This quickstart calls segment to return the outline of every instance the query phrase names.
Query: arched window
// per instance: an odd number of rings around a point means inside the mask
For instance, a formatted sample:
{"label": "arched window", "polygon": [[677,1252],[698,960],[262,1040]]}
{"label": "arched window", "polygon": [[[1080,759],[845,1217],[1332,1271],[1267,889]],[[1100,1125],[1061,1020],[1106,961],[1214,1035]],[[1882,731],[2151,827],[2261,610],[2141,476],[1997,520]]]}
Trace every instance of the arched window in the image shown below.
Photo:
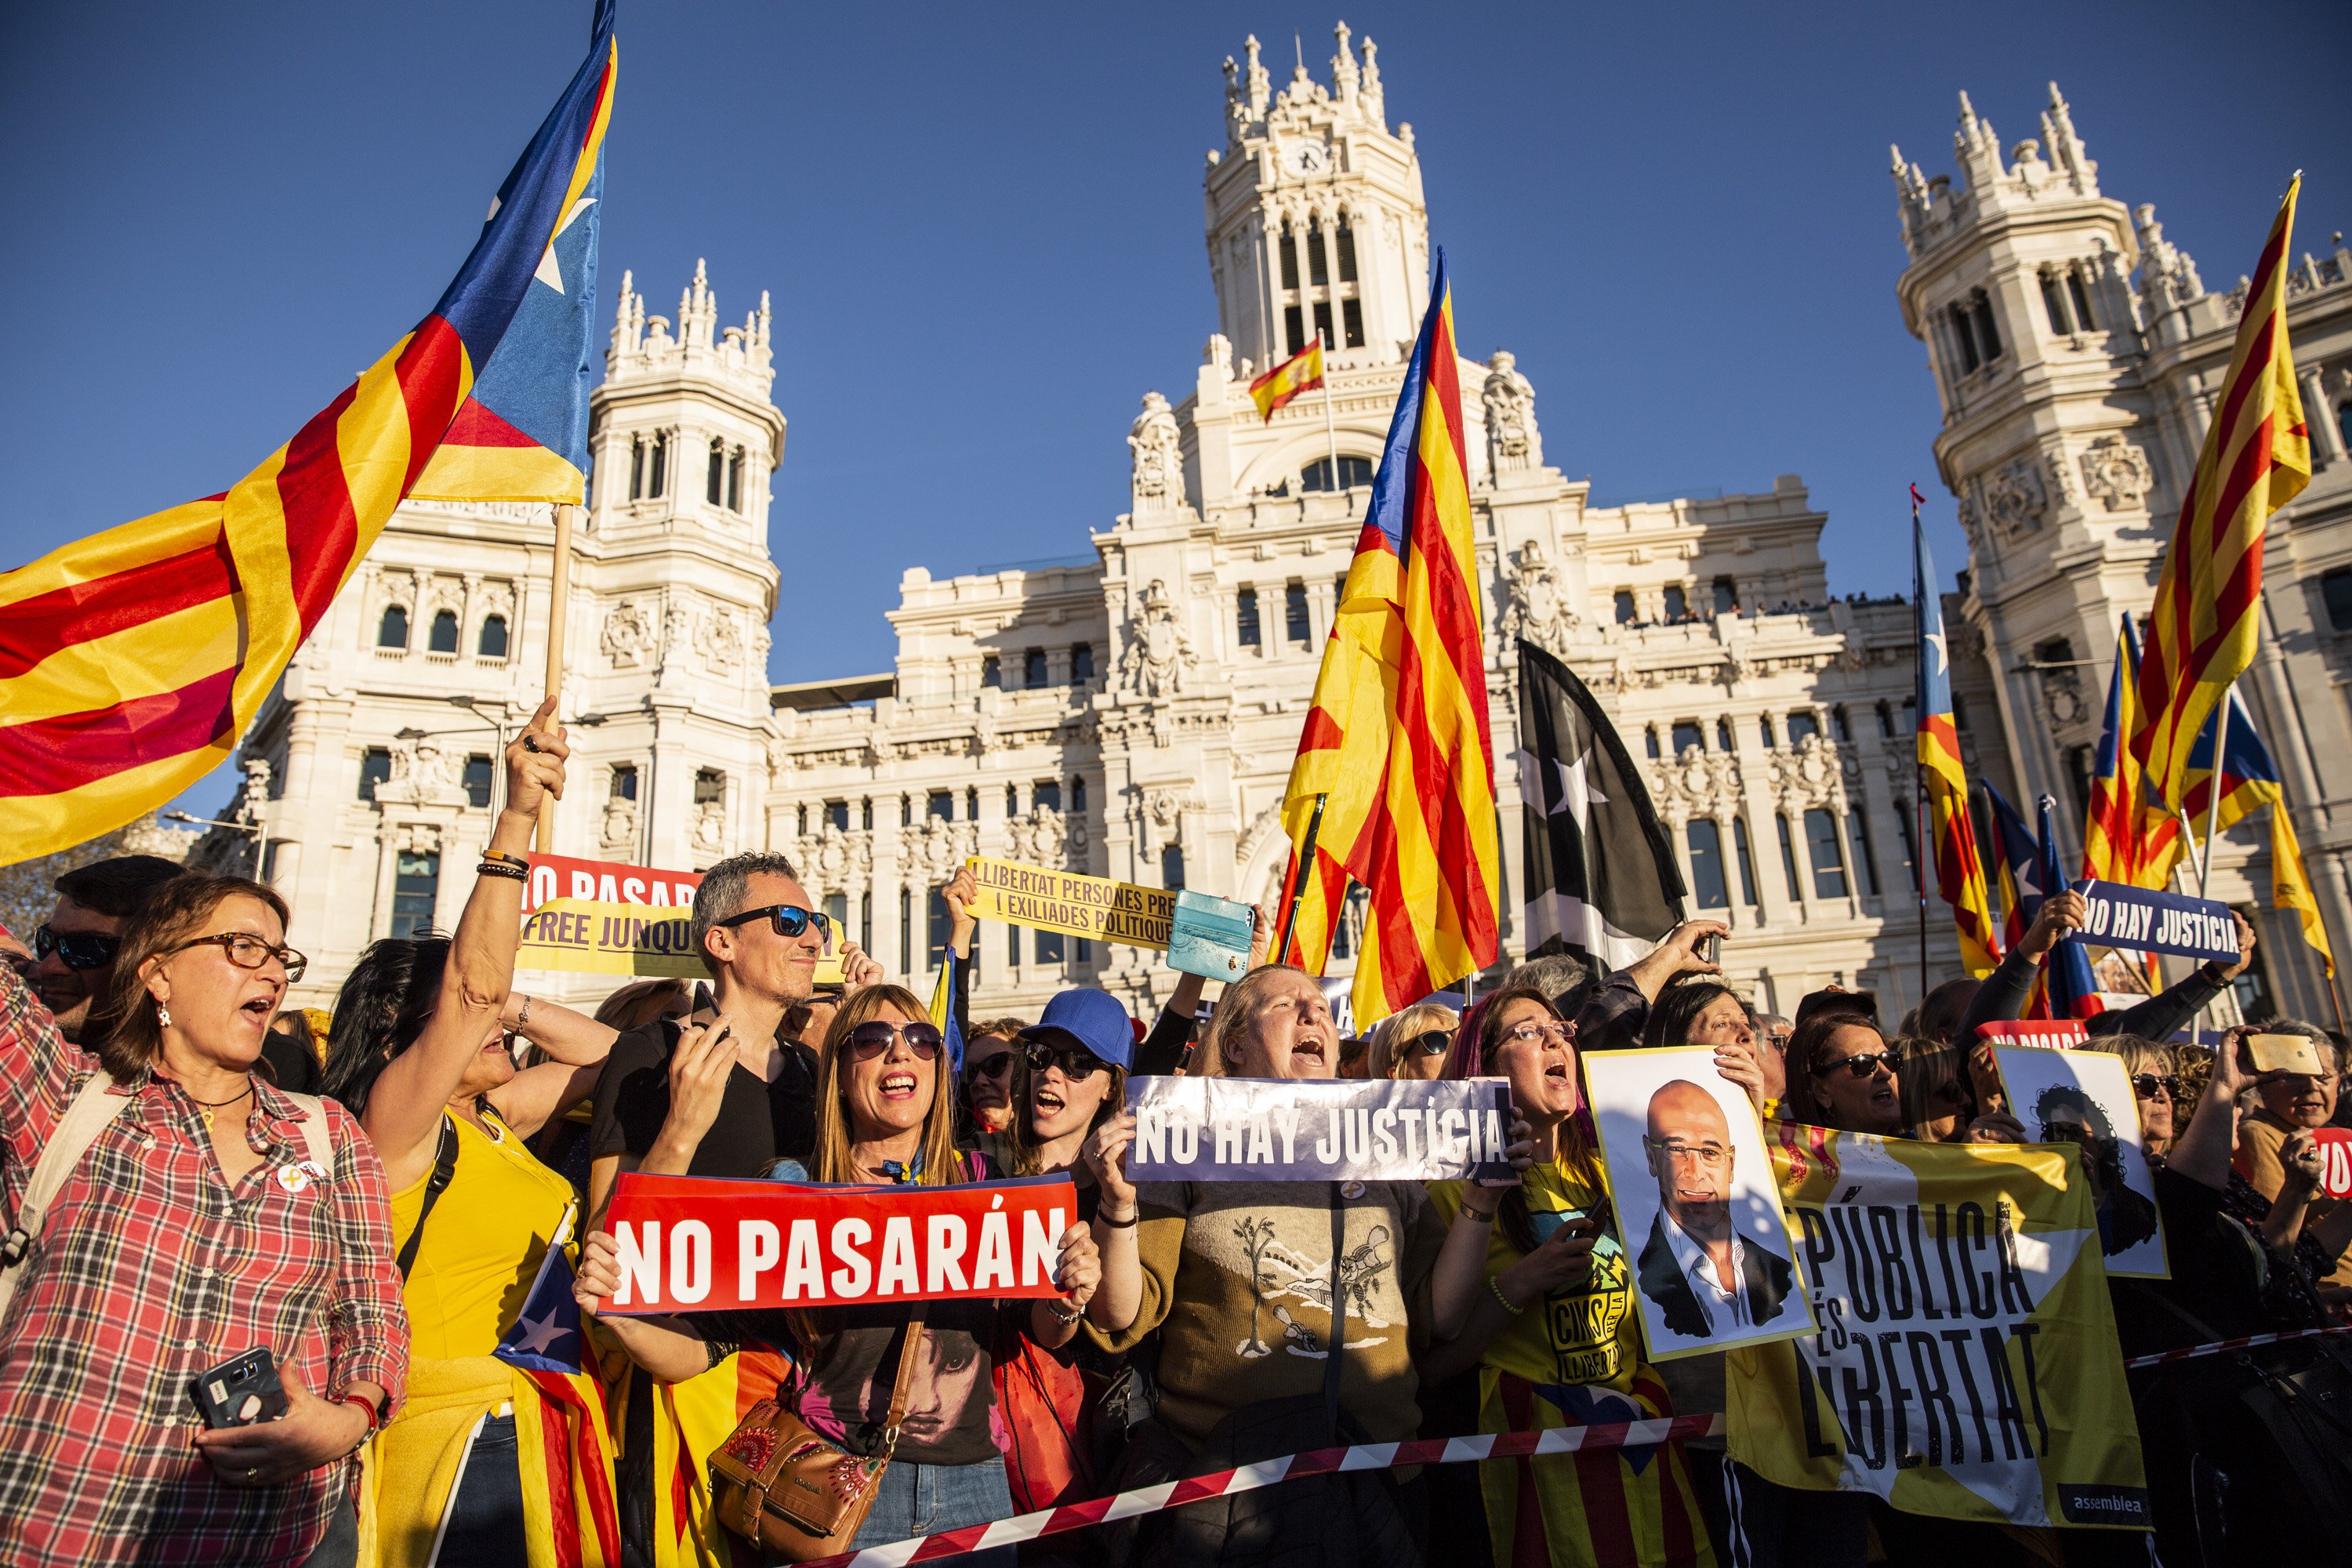
{"label": "arched window", "polygon": [[1286,585],[1285,592],[1286,637],[1290,643],[1304,645],[1310,641],[1309,620],[1305,584],[1294,582]]}
{"label": "arched window", "polygon": [[1837,817],[1824,807],[1807,808],[1804,818],[1809,857],[1813,872],[1815,897],[1826,899],[1846,897],[1847,882]]}
{"label": "arched window", "polygon": [[646,439],[642,437],[633,437],[631,444],[631,460],[628,496],[633,500],[644,498],[647,454]]}
{"label": "arched window", "polygon": [[1160,856],[1161,884],[1163,889],[1170,891],[1182,890],[1185,886],[1184,859],[1181,846],[1172,843],[1165,846]]}
{"label": "arched window", "polygon": [[2066,279],[2069,298],[2072,303],[2078,330],[2085,332],[2098,331],[2082,267],[2069,268]]}
{"label": "arched window", "polygon": [[1008,783],[1005,788],[1005,811],[1008,818],[1019,816],[1017,786]]}
{"label": "arched window", "polygon": [[444,609],[436,613],[429,631],[428,650],[433,653],[454,655],[458,651],[458,623],[457,615],[453,610]]}
{"label": "arched window", "polygon": [[1087,808],[1087,799],[1086,781],[1083,775],[1073,775],[1071,781],[1071,808],[1073,812],[1084,814]]}
{"label": "arched window", "polygon": [[492,615],[484,619],[478,639],[478,654],[479,658],[502,660],[507,658],[509,649],[508,624],[505,616]]}
{"label": "arched window", "polygon": [[1659,759],[1661,755],[1661,743],[1655,725],[1645,726],[1645,754],[1652,759]]}
{"label": "arched window", "polygon": [[1769,713],[1759,715],[1759,727],[1762,744],[1768,749],[1773,748],[1776,744],[1774,727]]}
{"label": "arched window", "polygon": [[1306,242],[1308,254],[1308,276],[1310,284],[1315,287],[1327,287],[1329,281],[1328,264],[1325,244],[1325,233],[1318,220],[1310,220],[1307,232]]}
{"label": "arched window", "polygon": [[668,441],[666,433],[656,435],[652,438],[650,455],[649,477],[646,493],[647,498],[658,498],[666,493]]}
{"label": "arched window", "polygon": [[1261,635],[1257,595],[1255,588],[1239,589],[1236,605],[1237,640],[1240,646],[1255,647],[1260,646]]}
{"label": "arched window", "polygon": [[730,510],[740,514],[742,510],[742,484],[744,463],[744,453],[739,447],[730,454],[727,468],[726,506]]}
{"label": "arched window", "polygon": [[1719,828],[1713,820],[1697,816],[1687,824],[1685,837],[1692,869],[1695,898],[1699,908],[1727,908],[1728,899]]}
{"label": "arched window", "polygon": [[378,647],[406,649],[409,638],[409,626],[408,612],[404,606],[396,604],[387,605],[381,619],[377,644]]}
{"label": "arched window", "polygon": [[1731,732],[1727,719],[1718,718],[1717,724],[1717,746],[1718,751],[1728,752],[1734,749]]}
{"label": "arched window", "polygon": [[1299,287],[1299,275],[1294,233],[1291,224],[1286,220],[1281,227],[1279,249],[1279,267],[1281,288],[1293,290]]}
{"label": "arched window", "polygon": [[2052,331],[2058,336],[2071,336],[2076,330],[2063,286],[2055,268],[2044,268],[2039,278],[2040,289]]}
{"label": "arched window", "polygon": [[721,504],[724,491],[726,454],[723,440],[714,439],[710,444],[706,491],[707,503],[715,506]]}
{"label": "arched window", "polygon": [[1335,488],[1331,481],[1332,470],[1330,458],[1325,458],[1309,464],[1302,472],[1301,487],[1303,491],[1318,492],[1371,487],[1375,473],[1375,464],[1367,458],[1343,456],[1339,460],[1339,484]]}

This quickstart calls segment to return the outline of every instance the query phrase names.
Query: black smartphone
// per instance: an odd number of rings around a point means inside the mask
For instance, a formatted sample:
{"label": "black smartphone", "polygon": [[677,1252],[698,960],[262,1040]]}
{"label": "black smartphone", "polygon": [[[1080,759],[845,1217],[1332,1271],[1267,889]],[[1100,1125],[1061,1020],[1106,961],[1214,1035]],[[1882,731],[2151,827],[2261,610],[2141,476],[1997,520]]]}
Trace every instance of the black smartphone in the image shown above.
{"label": "black smartphone", "polygon": [[706,1023],[716,1016],[715,999],[707,981],[697,981],[693,992],[689,1021]]}
{"label": "black smartphone", "polygon": [[278,1419],[287,1413],[289,1402],[270,1349],[257,1346],[198,1375],[188,1386],[189,1394],[206,1426],[215,1429],[257,1424]]}

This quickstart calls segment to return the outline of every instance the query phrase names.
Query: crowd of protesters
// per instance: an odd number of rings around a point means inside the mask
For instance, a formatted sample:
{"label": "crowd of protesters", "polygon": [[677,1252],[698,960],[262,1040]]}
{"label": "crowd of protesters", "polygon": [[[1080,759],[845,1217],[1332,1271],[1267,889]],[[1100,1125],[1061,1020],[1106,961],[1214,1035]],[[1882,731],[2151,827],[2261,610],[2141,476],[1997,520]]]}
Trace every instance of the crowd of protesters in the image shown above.
{"label": "crowd of protesters", "polygon": [[[374,942],[322,1016],[286,1005],[306,966],[289,910],[270,888],[134,855],[66,873],[50,915],[0,983],[0,1194],[14,1218],[0,1293],[0,1563],[469,1563],[550,1562],[531,1471],[556,1394],[496,1356],[553,1249],[568,1249],[610,1420],[598,1425],[626,1564],[762,1561],[715,1510],[706,1469],[746,1408],[768,1399],[851,1456],[887,1455],[858,1549],[1331,1446],[1609,1423],[1725,1409],[1723,1354],[1647,1360],[1581,1078],[1586,1052],[1700,1046],[1765,1119],[1925,1142],[2024,1142],[1975,1027],[2021,1015],[2041,962],[2084,913],[2075,894],[2055,896],[1991,977],[1939,987],[1890,1034],[1868,993],[1815,992],[1787,1020],[1758,1010],[1704,953],[1724,928],[1698,920],[1613,974],[1556,955],[1526,963],[1460,1013],[1433,999],[1344,1040],[1320,983],[1257,952],[1210,1009],[1189,974],[1149,1026],[1105,991],[1065,990],[1034,1021],[967,1016],[975,889],[966,872],[940,890],[951,915],[948,1026],[826,921],[782,855],[740,855],[703,877],[689,929],[709,980],[625,984],[588,1016],[514,984],[527,850],[542,801],[562,794],[567,752],[549,704],[508,752],[502,808],[455,931]],[[1902,1515],[1871,1496],[1781,1487],[1731,1459],[1719,1438],[1298,1479],[969,1556],[984,1564],[1853,1564],[1883,1562],[2241,1563],[2341,1550],[2344,1449],[2280,1416],[2279,1390],[2341,1386],[2333,1341],[2311,1340],[2133,1373],[2155,1532],[2011,1529]],[[2255,1074],[2232,1032],[2213,1049],[2168,1044],[2245,967],[2254,936],[2241,921],[2240,955],[2089,1026],[2131,1075],[2172,1276],[2110,1282],[2124,1355],[2346,1321],[2352,1300],[2352,1203],[2325,1196],[2315,1130],[2337,1122],[2343,1040],[2289,1019],[2262,1028],[2310,1036],[2326,1072]],[[1053,1298],[597,1318],[621,1271],[604,1213],[625,1173],[825,1184],[956,1184],[1068,1173],[1079,1208],[1055,1246]],[[1509,1083],[1514,1184],[1130,1182],[1130,1073],[1265,1079],[1496,1078]],[[207,1427],[190,1394],[201,1374],[256,1346],[272,1353],[286,1406],[277,1419]],[[1314,1323],[1266,1304],[1259,1269],[1271,1258],[1328,1261],[1335,1310]],[[1603,1326],[1563,1383],[1552,1313]],[[837,990],[814,984],[828,952],[843,962]]]}

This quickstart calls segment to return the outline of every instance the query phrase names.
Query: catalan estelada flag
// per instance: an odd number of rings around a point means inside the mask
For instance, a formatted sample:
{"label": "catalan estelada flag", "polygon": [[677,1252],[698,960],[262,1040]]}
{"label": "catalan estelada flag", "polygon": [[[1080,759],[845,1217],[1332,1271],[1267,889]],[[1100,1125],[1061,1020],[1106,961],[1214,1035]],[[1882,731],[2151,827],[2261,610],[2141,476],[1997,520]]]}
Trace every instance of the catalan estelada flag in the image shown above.
{"label": "catalan estelada flag", "polygon": [[1249,386],[1250,395],[1261,411],[1263,422],[1271,420],[1272,414],[1306,391],[1323,386],[1325,370],[1322,342],[1319,335],[1314,343],[1254,380]]}
{"label": "catalan estelada flag", "polygon": [[1915,584],[1921,637],[1916,659],[1916,752],[1927,818],[1928,847],[1940,895],[1953,909],[1963,966],[1980,978],[1999,964],[2000,947],[1993,931],[1984,868],[1969,809],[1969,781],[1960,753],[1949,680],[1948,647],[1932,559],[1914,510]]}
{"label": "catalan estelada flag", "polygon": [[[2087,950],[2079,941],[2061,941],[2045,958],[2042,978],[2037,984],[2035,1000],[2042,1009],[2041,1016],[2057,1019],[2091,1017],[2105,1011]],[[2067,887],[2055,827],[2056,800],[2045,792],[2038,801],[2036,868],[2033,879],[2042,897],[2053,896]]]}
{"label": "catalan estelada flag", "polygon": [[613,0],[599,0],[591,53],[500,188],[472,252],[431,312],[276,452],[228,490],[81,540],[0,577],[0,864],[46,855],[125,824],[164,803],[225,761],[290,658],[419,478],[502,343],[573,205],[593,181],[611,110],[617,64]]}
{"label": "catalan estelada flag", "polygon": [[2249,284],[2231,361],[2179,518],[2147,624],[2132,746],[2152,795],[2165,806],[2180,805],[2193,741],[2231,683],[2251,664],[2258,635],[2263,537],[2268,516],[2304,489],[2312,471],[2309,444],[2288,338],[2286,314],[2288,253],[2300,175],[2289,186]]}
{"label": "catalan estelada flag", "polygon": [[[2228,734],[2223,743],[2216,832],[2224,832],[2266,805],[2271,811],[2273,908],[2296,911],[2306,942],[2321,954],[2328,975],[2335,973],[2332,949],[2305,869],[2277,767],[2242,697],[2230,693]],[[2181,858],[2193,852],[2213,811],[2215,720],[2210,718],[2189,755],[2182,808],[2179,817],[2158,817],[2151,805],[2147,837],[2153,847],[2147,887],[2165,887]]]}
{"label": "catalan estelada flag", "polygon": [[1299,854],[1321,804],[1313,862],[1285,959],[1320,974],[1350,879],[1369,889],[1370,900],[1351,999],[1357,1029],[1493,963],[1497,953],[1499,863],[1479,598],[1450,295],[1442,251],[1436,260],[1430,300],[1405,375],[1286,794],[1283,818],[1294,847],[1286,887],[1298,888]]}
{"label": "catalan estelada flag", "polygon": [[2136,726],[2138,643],[2129,613],[2122,616],[2101,738],[2097,748],[2085,824],[2083,875],[2087,878],[2133,886],[2146,886],[2139,880],[2145,859],[2142,774],[2128,741]]}
{"label": "catalan estelada flag", "polygon": [[2023,817],[1989,780],[1979,785],[1988,804],[1988,847],[1992,868],[1990,881],[1999,893],[2004,911],[2001,940],[2012,948],[2024,935],[2040,905],[2043,890],[2038,880],[2038,846],[2032,829]]}

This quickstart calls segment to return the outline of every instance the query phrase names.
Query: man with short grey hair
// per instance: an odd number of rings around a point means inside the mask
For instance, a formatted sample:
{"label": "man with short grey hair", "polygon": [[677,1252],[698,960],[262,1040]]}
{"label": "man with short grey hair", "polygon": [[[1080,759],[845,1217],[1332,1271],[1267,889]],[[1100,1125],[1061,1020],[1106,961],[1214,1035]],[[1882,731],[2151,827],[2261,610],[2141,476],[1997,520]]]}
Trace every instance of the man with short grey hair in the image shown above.
{"label": "man with short grey hair", "polygon": [[810,1047],[781,1032],[789,1011],[812,996],[816,962],[830,952],[842,953],[845,991],[879,979],[879,969],[817,910],[788,858],[771,851],[730,857],[705,873],[693,902],[690,936],[710,975],[713,1008],[685,1020],[659,1019],[616,1039],[599,1086],[591,1146],[590,1208],[600,1215],[622,1172],[744,1178],[759,1176],[777,1159],[809,1159],[816,1138],[817,1057]]}

